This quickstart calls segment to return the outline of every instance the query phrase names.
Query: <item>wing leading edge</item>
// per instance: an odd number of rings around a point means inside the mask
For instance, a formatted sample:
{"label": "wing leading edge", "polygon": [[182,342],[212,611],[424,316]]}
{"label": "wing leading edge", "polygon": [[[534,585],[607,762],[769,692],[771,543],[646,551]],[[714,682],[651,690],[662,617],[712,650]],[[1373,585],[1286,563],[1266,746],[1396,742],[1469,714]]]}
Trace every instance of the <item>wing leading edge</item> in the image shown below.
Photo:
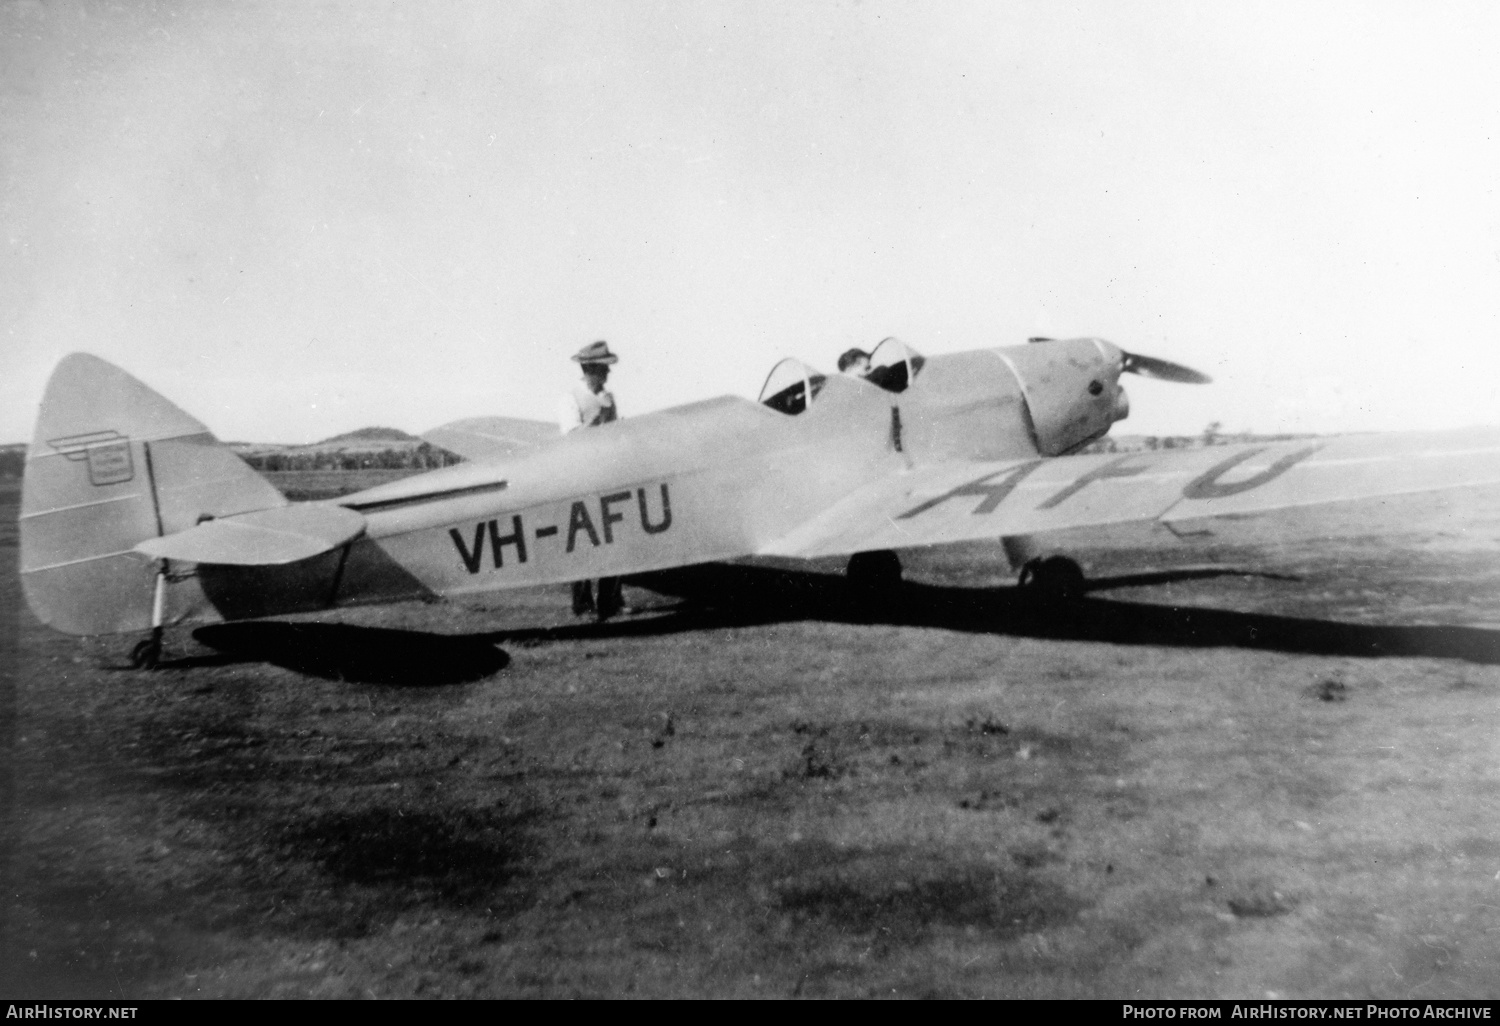
{"label": "wing leading edge", "polygon": [[1178,521],[1346,500],[1500,483],[1500,429],[1431,433],[1353,435],[1263,444],[1252,443],[1195,449],[1088,455],[986,463],[951,462],[920,467],[862,488],[763,548],[759,554],[810,558],[881,549],[896,549],[1134,521]]}

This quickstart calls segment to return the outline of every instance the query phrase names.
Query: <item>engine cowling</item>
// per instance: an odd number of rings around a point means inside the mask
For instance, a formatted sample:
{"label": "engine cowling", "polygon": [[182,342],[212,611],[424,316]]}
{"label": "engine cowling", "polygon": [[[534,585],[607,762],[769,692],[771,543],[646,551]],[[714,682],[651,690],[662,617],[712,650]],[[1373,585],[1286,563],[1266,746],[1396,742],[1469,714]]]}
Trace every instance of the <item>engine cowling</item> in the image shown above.
{"label": "engine cowling", "polygon": [[1101,339],[1083,338],[1064,340],[1037,340],[1032,344],[995,350],[1019,382],[1029,418],[1029,427],[1038,452],[1047,456],[1061,455],[1104,435],[1114,423],[1128,416],[1130,401],[1119,381],[1124,354],[1121,349]]}

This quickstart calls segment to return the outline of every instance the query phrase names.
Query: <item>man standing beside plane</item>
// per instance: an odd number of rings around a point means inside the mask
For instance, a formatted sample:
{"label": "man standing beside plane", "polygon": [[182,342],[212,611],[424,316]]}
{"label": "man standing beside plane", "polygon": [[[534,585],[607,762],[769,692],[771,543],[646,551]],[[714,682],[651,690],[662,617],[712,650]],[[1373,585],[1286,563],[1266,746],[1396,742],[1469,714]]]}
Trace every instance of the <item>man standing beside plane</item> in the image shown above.
{"label": "man standing beside plane", "polygon": [[607,342],[601,340],[589,344],[573,355],[572,359],[580,364],[583,374],[582,380],[576,383],[559,405],[559,422],[563,435],[581,427],[590,427],[614,421],[617,417],[614,397],[606,387],[610,366],[618,361],[618,357],[609,351]]}
{"label": "man standing beside plane", "polygon": [[[559,405],[559,424],[564,435],[582,427],[593,427],[617,420],[617,410],[613,395],[606,387],[610,366],[619,360],[610,350],[606,341],[600,340],[585,346],[571,357],[582,366],[582,380],[575,384]],[[623,606],[619,578],[599,578],[596,593],[591,580],[575,581],[572,586],[572,611],[575,616],[594,614],[598,620],[603,621],[618,613]]]}

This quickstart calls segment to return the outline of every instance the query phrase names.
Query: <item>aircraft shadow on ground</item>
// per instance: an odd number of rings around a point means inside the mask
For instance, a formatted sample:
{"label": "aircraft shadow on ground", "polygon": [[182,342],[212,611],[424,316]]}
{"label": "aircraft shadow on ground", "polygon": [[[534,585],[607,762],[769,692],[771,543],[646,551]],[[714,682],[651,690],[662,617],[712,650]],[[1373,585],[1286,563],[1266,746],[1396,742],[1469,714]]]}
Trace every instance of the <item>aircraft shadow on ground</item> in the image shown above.
{"label": "aircraft shadow on ground", "polygon": [[[1048,606],[1017,587],[961,588],[905,583],[877,599],[858,595],[841,576],[737,565],[710,565],[639,576],[630,582],[682,600],[663,615],[489,635],[497,643],[663,634],[723,626],[742,626],[799,620],[933,627],[957,631],[1049,639],[1196,648],[1233,647],[1325,656],[1450,658],[1488,665],[1500,664],[1500,631],[1462,626],[1371,625],[1257,613],[1115,601],[1089,596],[1072,603]],[[1230,569],[1194,569],[1137,574],[1089,581],[1088,592],[1222,576],[1256,576],[1297,579]]]}
{"label": "aircraft shadow on ground", "polygon": [[247,662],[265,662],[311,676],[354,683],[406,686],[436,686],[476,681],[503,669],[510,660],[489,635],[450,635],[339,624],[264,622],[219,623],[194,630],[191,637],[220,654],[162,662],[168,668]]}

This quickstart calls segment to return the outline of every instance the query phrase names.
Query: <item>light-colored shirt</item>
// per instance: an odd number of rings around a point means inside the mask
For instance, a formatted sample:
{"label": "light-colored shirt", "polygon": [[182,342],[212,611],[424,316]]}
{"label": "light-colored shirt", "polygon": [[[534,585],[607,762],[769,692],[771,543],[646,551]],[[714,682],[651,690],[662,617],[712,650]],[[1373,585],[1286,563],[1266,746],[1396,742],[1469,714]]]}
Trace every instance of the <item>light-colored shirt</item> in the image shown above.
{"label": "light-colored shirt", "polygon": [[617,420],[617,412],[613,395],[607,388],[595,393],[590,390],[585,382],[576,382],[567,395],[560,401],[558,411],[559,424],[563,435],[582,427],[591,427]]}

